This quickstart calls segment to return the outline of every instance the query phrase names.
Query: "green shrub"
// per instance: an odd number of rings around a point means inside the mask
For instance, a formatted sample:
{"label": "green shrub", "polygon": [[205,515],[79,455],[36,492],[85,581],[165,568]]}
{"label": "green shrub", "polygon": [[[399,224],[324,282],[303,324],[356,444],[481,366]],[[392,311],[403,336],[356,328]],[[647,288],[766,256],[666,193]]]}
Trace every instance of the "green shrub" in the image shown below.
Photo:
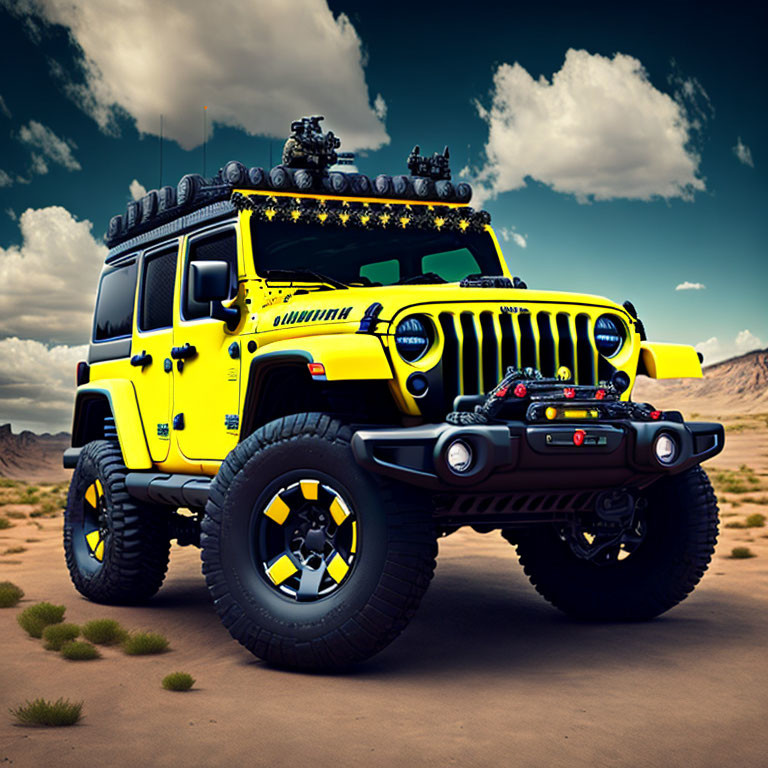
{"label": "green shrub", "polygon": [[60,651],[64,645],[77,638],[80,634],[80,627],[74,624],[61,623],[59,624],[53,624],[48,626],[43,630],[42,637],[44,641],[44,647],[48,650]]}
{"label": "green shrub", "polygon": [[25,513],[20,511],[12,510],[5,510],[5,516],[10,519],[24,519],[27,517]]}
{"label": "green shrub", "polygon": [[174,691],[188,691],[195,684],[195,679],[187,673],[181,672],[173,672],[162,679],[162,687],[167,690]]}
{"label": "green shrub", "polygon": [[0,477],[0,488],[14,488],[18,486],[18,481],[15,481],[9,478],[4,477]]}
{"label": "green shrub", "polygon": [[36,638],[40,638],[45,627],[53,624],[62,623],[65,611],[65,606],[59,606],[53,605],[47,602],[43,602],[27,608],[18,615],[17,620],[20,626],[31,636]]}
{"label": "green shrub", "polygon": [[102,653],[93,645],[87,642],[81,641],[71,641],[66,643],[61,647],[60,652],[63,657],[69,660],[91,660],[100,658]]}
{"label": "green shrub", "polygon": [[9,581],[0,582],[0,608],[15,607],[24,595],[23,590],[16,585]]}
{"label": "green shrub", "polygon": [[766,522],[766,516],[760,513],[754,513],[747,516],[746,521],[746,527],[764,527]]}
{"label": "green shrub", "polygon": [[86,623],[81,630],[83,637],[87,640],[93,643],[103,645],[112,645],[117,644],[126,639],[127,633],[118,622],[112,619],[97,619]]}
{"label": "green shrub", "polygon": [[3,555],[21,554],[27,551],[27,548],[23,546],[14,546],[8,548],[4,550]]}
{"label": "green shrub", "polygon": [[169,641],[162,635],[155,633],[148,632],[146,633],[135,633],[127,636],[123,642],[123,649],[126,654],[133,655],[139,655],[156,654],[161,653],[168,649]]}
{"label": "green shrub", "polygon": [[12,527],[13,527],[13,523],[6,517],[2,516],[4,517],[0,517],[0,530],[8,529]]}
{"label": "green shrub", "polygon": [[748,527],[746,523],[742,521],[733,521],[725,524],[725,528],[738,529],[744,529]]}
{"label": "green shrub", "polygon": [[756,554],[751,551],[749,547],[744,546],[740,546],[732,549],[730,557],[733,559],[746,559],[756,557]]}
{"label": "green shrub", "polygon": [[47,726],[51,727],[68,726],[76,724],[81,718],[83,702],[74,702],[61,698],[53,702],[40,698],[31,702],[27,700],[26,704],[10,710],[12,714],[20,724],[32,726]]}

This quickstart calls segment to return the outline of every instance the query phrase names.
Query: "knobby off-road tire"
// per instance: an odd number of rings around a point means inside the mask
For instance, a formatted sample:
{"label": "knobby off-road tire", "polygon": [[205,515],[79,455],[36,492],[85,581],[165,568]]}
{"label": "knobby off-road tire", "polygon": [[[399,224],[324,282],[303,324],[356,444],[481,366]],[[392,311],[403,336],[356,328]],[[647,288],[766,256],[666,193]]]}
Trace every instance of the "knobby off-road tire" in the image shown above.
{"label": "knobby off-road tire", "polygon": [[108,604],[132,604],[144,602],[158,591],[163,581],[168,567],[170,544],[167,515],[165,509],[136,503],[125,490],[126,471],[119,445],[105,441],[93,441],[83,448],[70,484],[64,518],[64,546],[67,564],[72,581],[78,591],[92,601]]}
{"label": "knobby off-road tire", "polygon": [[[300,668],[327,668],[343,666],[371,657],[396,638],[412,618],[433,574],[436,552],[435,531],[425,506],[404,500],[393,485],[380,482],[358,467],[350,450],[351,429],[324,414],[308,413],[279,418],[256,431],[230,453],[212,484],[201,532],[203,572],[218,615],[233,637],[255,655],[276,665]],[[328,508],[337,516],[338,526],[325,514]],[[300,547],[291,544],[295,533],[303,542]],[[305,577],[308,591],[301,594]],[[325,545],[318,530],[328,537]],[[289,542],[281,555],[282,541]]]}
{"label": "knobby off-road tire", "polygon": [[532,584],[543,597],[567,614],[580,619],[615,621],[634,621],[654,618],[682,601],[694,588],[707,568],[715,547],[718,531],[718,508],[709,478],[700,466],[680,474],[659,480],[647,490],[646,532],[644,540],[626,559],[600,565],[578,558],[553,528],[516,531],[514,537],[521,563]]}

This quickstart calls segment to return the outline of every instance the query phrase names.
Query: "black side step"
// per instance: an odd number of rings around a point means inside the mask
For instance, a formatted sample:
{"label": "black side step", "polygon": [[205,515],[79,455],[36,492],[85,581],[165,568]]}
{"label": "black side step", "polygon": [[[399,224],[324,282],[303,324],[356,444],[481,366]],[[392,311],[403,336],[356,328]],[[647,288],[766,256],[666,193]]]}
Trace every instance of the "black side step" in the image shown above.
{"label": "black side step", "polygon": [[134,498],[140,501],[177,507],[204,507],[207,501],[212,478],[195,475],[159,473],[147,472],[129,472],[125,478],[126,491]]}

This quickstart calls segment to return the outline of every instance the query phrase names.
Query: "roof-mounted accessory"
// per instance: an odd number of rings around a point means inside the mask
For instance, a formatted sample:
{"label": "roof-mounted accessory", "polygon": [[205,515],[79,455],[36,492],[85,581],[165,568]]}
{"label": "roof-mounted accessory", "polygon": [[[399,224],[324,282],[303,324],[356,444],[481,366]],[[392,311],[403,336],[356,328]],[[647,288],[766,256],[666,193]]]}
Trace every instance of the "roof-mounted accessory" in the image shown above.
{"label": "roof-mounted accessory", "polygon": [[281,164],[268,171],[259,167],[248,168],[239,161],[228,161],[212,179],[191,173],[183,176],[175,189],[169,186],[148,192],[141,200],[129,203],[125,214],[116,216],[110,220],[105,238],[108,245],[113,247],[170,221],[214,203],[228,200],[235,189],[273,190],[281,192],[311,193],[327,196],[401,199],[440,203],[468,203],[472,195],[471,186],[465,182],[452,183],[448,148],[430,157],[422,156],[417,145],[408,158],[409,175],[379,175],[372,179],[350,167],[350,173],[330,168],[341,160],[341,168],[352,156],[348,153],[337,153],[341,143],[332,131],[323,132],[320,124],[323,116],[310,116],[291,123],[291,134],[285,144]]}

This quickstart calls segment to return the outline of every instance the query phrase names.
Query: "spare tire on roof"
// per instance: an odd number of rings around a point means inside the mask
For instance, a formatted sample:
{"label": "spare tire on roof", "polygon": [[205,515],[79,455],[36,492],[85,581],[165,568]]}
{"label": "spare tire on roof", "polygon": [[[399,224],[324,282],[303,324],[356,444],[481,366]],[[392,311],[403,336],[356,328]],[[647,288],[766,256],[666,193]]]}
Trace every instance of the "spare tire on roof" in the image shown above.
{"label": "spare tire on roof", "polygon": [[158,195],[157,190],[152,190],[141,198],[141,223],[148,223],[156,214],[158,210]]}
{"label": "spare tire on roof", "polygon": [[457,202],[468,203],[472,196],[472,189],[470,184],[466,182],[458,182],[455,187],[455,197]]}
{"label": "spare tire on roof", "polygon": [[271,169],[269,176],[271,188],[278,190],[289,190],[292,184],[292,178],[288,169],[284,165],[279,165]]}
{"label": "spare tire on roof", "polygon": [[350,189],[353,195],[364,196],[370,195],[371,191],[371,181],[367,175],[356,173],[349,175]]}
{"label": "spare tire on roof", "polygon": [[454,186],[450,180],[440,180],[435,183],[435,189],[438,199],[446,201],[450,201],[455,195],[455,191]]}
{"label": "spare tire on roof", "polygon": [[314,187],[314,178],[312,172],[306,169],[297,169],[293,175],[293,181],[295,188],[306,193]]}
{"label": "spare tire on roof", "polygon": [[248,170],[244,164],[238,161],[234,160],[226,163],[221,172],[221,176],[224,182],[234,187],[240,187],[247,186],[249,182],[249,177]]}
{"label": "spare tire on roof", "polygon": [[331,172],[327,179],[327,187],[333,194],[340,195],[347,193],[350,187],[349,178],[347,174],[339,172]]}
{"label": "spare tire on roof", "polygon": [[415,196],[421,199],[429,199],[435,197],[435,185],[431,178],[423,177],[418,177],[413,180],[413,188]]}
{"label": "spare tire on roof", "polygon": [[139,201],[130,201],[127,206],[125,221],[126,231],[131,231],[137,228],[141,219],[141,207]]}
{"label": "spare tire on roof", "polygon": [[188,207],[194,204],[205,182],[202,176],[198,174],[187,174],[180,179],[177,188],[177,202],[180,207]]}
{"label": "spare tire on roof", "polygon": [[397,175],[392,178],[394,194],[398,197],[410,197],[413,193],[413,188],[411,178],[405,175]]}
{"label": "spare tire on roof", "polygon": [[123,215],[116,215],[111,218],[109,222],[106,235],[107,241],[111,241],[117,238],[122,234],[123,222]]}
{"label": "spare tire on roof", "polygon": [[171,186],[163,186],[158,193],[158,212],[161,213],[167,212],[176,206],[176,189]]}
{"label": "spare tire on roof", "polygon": [[268,176],[262,167],[251,167],[248,172],[248,176],[250,185],[255,188],[265,188],[268,184]]}
{"label": "spare tire on roof", "polygon": [[394,194],[392,177],[385,174],[379,174],[373,181],[373,189],[376,194],[385,197],[390,197]]}

